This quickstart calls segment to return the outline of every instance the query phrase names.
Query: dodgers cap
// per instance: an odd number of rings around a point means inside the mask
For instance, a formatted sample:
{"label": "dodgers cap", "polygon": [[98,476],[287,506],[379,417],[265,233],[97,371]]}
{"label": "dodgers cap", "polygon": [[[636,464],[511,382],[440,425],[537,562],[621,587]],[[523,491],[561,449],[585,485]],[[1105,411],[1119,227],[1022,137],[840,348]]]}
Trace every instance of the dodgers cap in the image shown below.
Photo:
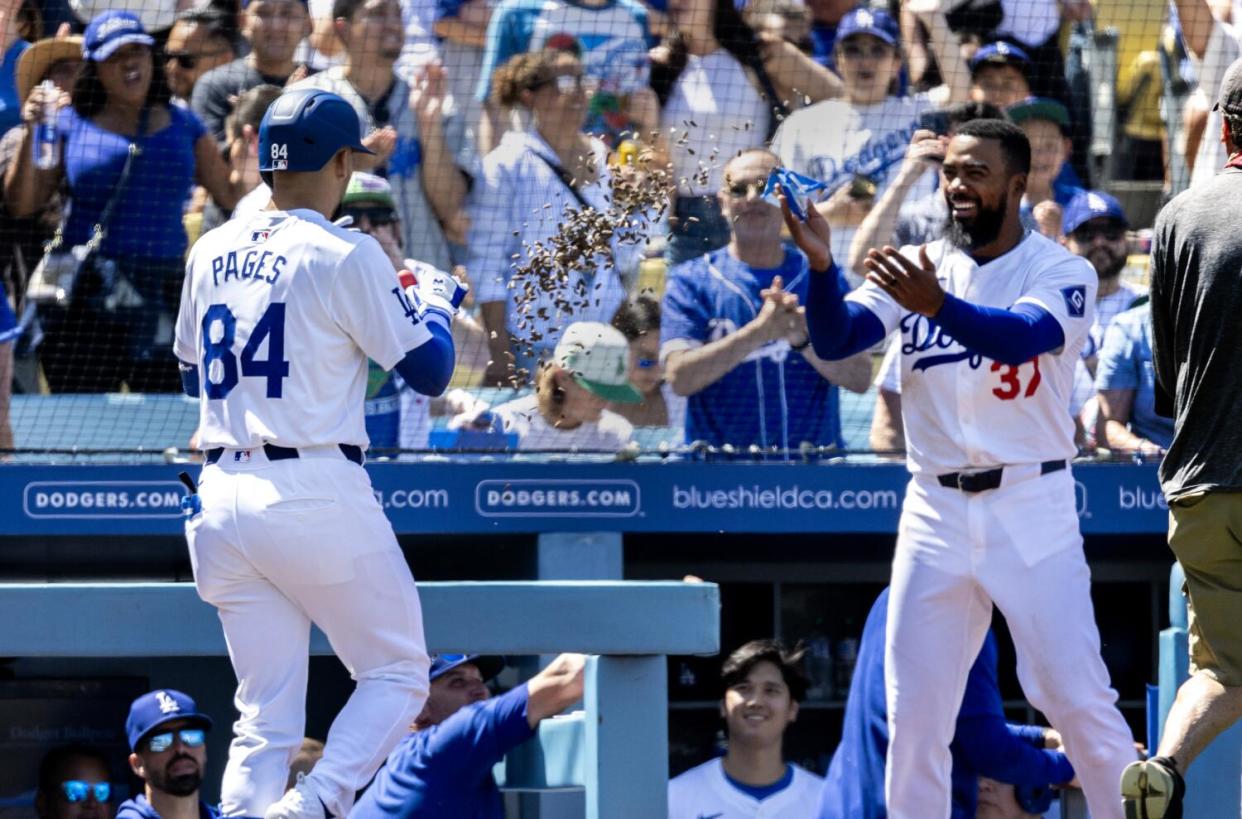
{"label": "dodgers cap", "polygon": [[873,36],[895,47],[899,40],[899,30],[895,19],[885,11],[863,7],[851,10],[842,17],[837,29],[836,42],[841,43],[851,36],[865,34]]}
{"label": "dodgers cap", "polygon": [[174,721],[185,720],[198,727],[208,729],[212,728],[212,719],[198,710],[194,699],[185,693],[171,689],[159,689],[140,696],[132,703],[126,722],[126,732],[131,751],[135,751],[145,739],[163,725]]}
{"label": "dodgers cap", "polygon": [[84,59],[99,62],[105,61],[124,45],[136,43],[150,47],[156,42],[146,31],[138,16],[127,11],[109,10],[95,16],[87,26],[82,44],[82,55]]}
{"label": "dodgers cap", "polygon": [[972,76],[980,68],[986,65],[1011,65],[1025,73],[1030,63],[1030,58],[1026,51],[1015,45],[1004,41],[998,41],[981,46],[970,59],[969,66]]}
{"label": "dodgers cap", "polygon": [[1066,235],[1071,234],[1086,222],[1098,218],[1110,218],[1128,227],[1128,218],[1120,202],[1113,196],[1103,191],[1089,190],[1077,194],[1066,206],[1063,217],[1062,230]]}
{"label": "dodgers cap", "polygon": [[504,669],[506,662],[504,657],[492,655],[464,654],[438,654],[432,655],[429,676],[429,680],[434,680],[451,670],[465,664],[471,664],[478,668],[485,682],[494,678]]}

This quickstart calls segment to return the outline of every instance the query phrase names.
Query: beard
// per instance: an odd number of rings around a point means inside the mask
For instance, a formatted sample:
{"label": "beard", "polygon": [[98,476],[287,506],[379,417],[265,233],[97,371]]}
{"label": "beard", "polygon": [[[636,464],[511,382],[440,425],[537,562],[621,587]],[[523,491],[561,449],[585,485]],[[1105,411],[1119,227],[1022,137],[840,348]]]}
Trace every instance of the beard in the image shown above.
{"label": "beard", "polygon": [[952,246],[967,252],[975,250],[996,240],[1002,228],[1008,208],[1008,192],[1005,192],[995,208],[988,208],[979,200],[976,204],[976,215],[967,223],[956,220],[952,212],[952,205],[948,203],[949,212],[945,225],[945,237]]}
{"label": "beard", "polygon": [[201,787],[202,775],[201,770],[197,768],[192,772],[175,775],[170,775],[168,772],[171,766],[182,759],[193,759],[185,755],[177,757],[170,761],[163,771],[152,770],[148,772],[148,778],[152,787],[173,796],[181,797],[190,796],[197,792]]}
{"label": "beard", "polygon": [[1118,276],[1126,266],[1127,257],[1124,253],[1116,254],[1108,250],[1097,247],[1085,254],[1087,259],[1095,269],[1100,280],[1109,280]]}

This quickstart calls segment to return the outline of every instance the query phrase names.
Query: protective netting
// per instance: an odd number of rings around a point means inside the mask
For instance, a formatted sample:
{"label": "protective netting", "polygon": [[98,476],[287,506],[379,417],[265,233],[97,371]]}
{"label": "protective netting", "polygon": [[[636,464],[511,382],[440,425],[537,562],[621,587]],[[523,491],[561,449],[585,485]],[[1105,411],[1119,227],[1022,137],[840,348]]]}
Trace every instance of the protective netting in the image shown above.
{"label": "protective netting", "polygon": [[[1009,117],[1027,132],[1034,154],[1022,210],[1024,221],[1089,259],[1101,277],[1101,299],[1071,405],[1085,450],[1128,451],[1167,443],[1144,398],[1142,319],[1109,343],[1106,327],[1143,297],[1151,224],[1162,201],[1224,164],[1211,103],[1235,46],[1227,6],[1150,0],[908,1],[852,7],[848,0],[656,0],[477,0],[419,3],[388,0],[180,2],[27,0],[14,3],[0,83],[4,212],[0,226],[0,447],[19,461],[73,453],[106,460],[193,450],[199,405],[183,395],[172,343],[187,253],[200,236],[230,219],[252,219],[271,199],[258,171],[259,122],[282,88],[310,86],[336,92],[356,108],[371,156],[355,155],[355,176],[336,215],[377,239],[396,269],[409,257],[454,272],[472,289],[454,326],[457,367],[447,395],[429,400],[372,363],[364,403],[374,456],[439,450],[625,453],[690,451],[705,457],[820,459],[842,452],[901,450],[900,386],[883,365],[884,346],[833,364],[816,359],[800,315],[810,271],[788,240],[764,183],[776,166],[804,175],[833,227],[833,255],[852,285],[862,281],[861,256],[872,246],[927,243],[943,236],[947,211],[939,185],[936,140],[972,118]],[[315,367],[312,342],[288,337],[283,353],[291,366]],[[1097,411],[1099,389],[1131,391],[1129,414]],[[220,375],[196,360],[208,382]]]}

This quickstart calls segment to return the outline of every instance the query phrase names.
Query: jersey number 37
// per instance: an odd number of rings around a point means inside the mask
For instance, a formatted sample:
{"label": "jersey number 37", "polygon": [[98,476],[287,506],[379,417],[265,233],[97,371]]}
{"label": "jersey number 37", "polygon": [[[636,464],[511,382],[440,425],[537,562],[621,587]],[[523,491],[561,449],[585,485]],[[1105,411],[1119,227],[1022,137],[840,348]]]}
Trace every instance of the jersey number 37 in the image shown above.
{"label": "jersey number 37", "polygon": [[[247,342],[240,352],[240,376],[239,371],[239,358],[233,351],[236,334],[236,318],[226,303],[209,305],[202,318],[203,372],[205,392],[208,398],[215,400],[224,399],[239,382],[240,377],[257,377],[266,379],[266,398],[282,398],[283,379],[289,376],[290,364],[284,358],[285,303],[270,304],[254,327]],[[257,358],[260,346],[266,338],[268,342],[266,359]]]}

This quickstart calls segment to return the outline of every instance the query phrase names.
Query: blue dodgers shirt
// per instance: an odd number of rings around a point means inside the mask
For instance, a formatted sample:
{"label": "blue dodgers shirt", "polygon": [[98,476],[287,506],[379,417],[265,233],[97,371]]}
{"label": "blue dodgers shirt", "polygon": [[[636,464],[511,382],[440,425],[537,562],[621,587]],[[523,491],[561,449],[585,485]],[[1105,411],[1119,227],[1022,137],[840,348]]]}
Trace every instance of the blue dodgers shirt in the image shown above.
{"label": "blue dodgers shirt", "polygon": [[357,802],[349,815],[351,819],[387,819],[394,816],[406,819],[452,817],[456,819],[505,819],[502,798],[492,775],[492,768],[508,751],[535,735],[527,721],[528,688],[523,684],[501,696],[465,707],[437,726],[410,734],[394,750],[370,787]]}
{"label": "blue dodgers shirt", "polygon": [[19,38],[6,51],[0,64],[0,135],[21,123],[21,113],[22,101],[18,99],[19,90],[16,81],[16,71],[20,57],[31,44]]}
{"label": "blue dodgers shirt", "polygon": [[[142,152],[133,163],[131,175],[110,220],[102,250],[103,255],[117,258],[178,259],[185,253],[187,237],[181,220],[195,177],[194,143],[207,132],[195,113],[176,105],[169,105],[169,126],[141,139]],[[78,115],[71,106],[61,110],[57,125],[64,147],[64,167],[70,190],[69,214],[65,224],[64,241],[69,246],[87,242],[121,175],[131,138],[99,127]]]}
{"label": "blue dodgers shirt", "polygon": [[[1067,782],[1075,776],[1065,755],[1044,749],[1042,728],[1006,724],[997,678],[997,648],[994,634],[989,630],[980,654],[970,670],[952,744],[952,819],[969,819],[976,814],[978,777],[983,776],[1017,785],[1039,787]],[[826,775],[819,819],[887,819],[884,786],[888,734],[884,680],[884,649],[889,593],[887,587],[874,602],[865,624],[849,692],[840,743]]]}
{"label": "blue dodgers shirt", "polygon": [[[124,802],[117,808],[116,819],[161,819],[160,815],[150,804],[143,793]],[[220,819],[221,814],[219,809],[200,800],[199,805],[199,813],[200,819]]]}
{"label": "blue dodgers shirt", "polygon": [[[820,375],[803,356],[781,340],[761,348],[719,380],[688,399],[686,422],[686,442],[703,440],[713,445],[776,447],[796,450],[804,440],[817,445],[842,445],[838,389]],[[769,287],[776,274],[782,276],[785,291],[797,294],[800,304],[806,305],[810,268],[803,253],[788,247],[782,265],[772,269],[754,269],[729,254],[727,247],[675,267],[670,274],[662,307],[661,337],[662,357],[673,350],[693,348],[721,339],[756,319],[762,304],[761,291]],[[842,292],[849,292],[848,283],[840,276]]]}

